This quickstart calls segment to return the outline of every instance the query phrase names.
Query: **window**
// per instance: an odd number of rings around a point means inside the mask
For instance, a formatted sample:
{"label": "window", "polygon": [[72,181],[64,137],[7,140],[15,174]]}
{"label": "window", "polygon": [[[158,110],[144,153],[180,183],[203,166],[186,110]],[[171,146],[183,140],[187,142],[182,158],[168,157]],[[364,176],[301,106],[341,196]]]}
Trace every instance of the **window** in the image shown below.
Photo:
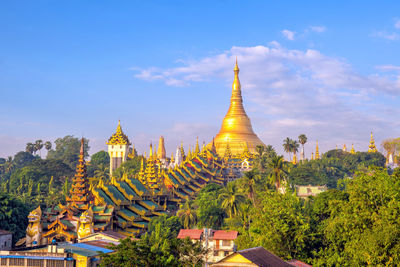
{"label": "window", "polygon": [[231,241],[229,240],[223,240],[222,245],[223,246],[230,246],[231,245]]}
{"label": "window", "polygon": [[229,251],[225,251],[224,254],[224,256],[228,256],[229,255]]}
{"label": "window", "polygon": [[215,250],[214,252],[214,256],[218,256],[218,251]]}

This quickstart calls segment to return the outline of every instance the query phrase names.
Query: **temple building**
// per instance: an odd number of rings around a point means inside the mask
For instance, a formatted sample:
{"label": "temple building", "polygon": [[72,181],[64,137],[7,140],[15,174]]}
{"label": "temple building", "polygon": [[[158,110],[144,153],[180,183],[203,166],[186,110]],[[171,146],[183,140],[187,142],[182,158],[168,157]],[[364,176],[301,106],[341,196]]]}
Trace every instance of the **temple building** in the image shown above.
{"label": "temple building", "polygon": [[125,162],[129,153],[129,147],[131,143],[130,142],[128,138],[123,132],[119,120],[116,132],[111,136],[106,144],[108,145],[108,151],[110,158],[110,174],[112,174],[114,170],[118,168],[123,162]]}
{"label": "temple building", "polygon": [[230,106],[227,113],[224,118],[222,124],[221,129],[212,142],[206,146],[210,149],[214,145],[218,155],[222,157],[226,156],[226,151],[229,147],[229,151],[233,156],[241,154],[247,149],[250,153],[256,153],[256,146],[259,145],[266,146],[257,136],[254,132],[249,118],[244,110],[241,89],[241,85],[239,79],[239,68],[236,60],[234,71],[234,80],[232,86],[232,92],[230,102]]}

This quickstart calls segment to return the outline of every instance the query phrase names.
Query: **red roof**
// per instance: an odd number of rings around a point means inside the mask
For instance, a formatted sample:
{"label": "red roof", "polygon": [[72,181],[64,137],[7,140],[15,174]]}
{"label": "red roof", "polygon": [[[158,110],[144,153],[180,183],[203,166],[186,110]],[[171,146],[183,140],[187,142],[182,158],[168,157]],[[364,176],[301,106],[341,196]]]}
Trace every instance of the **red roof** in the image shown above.
{"label": "red roof", "polygon": [[312,265],[307,264],[295,259],[293,259],[286,262],[293,266],[300,267],[312,267]]}
{"label": "red roof", "polygon": [[213,239],[220,240],[235,240],[237,238],[238,232],[236,231],[229,231],[221,230],[217,230],[214,232]]}
{"label": "red roof", "polygon": [[187,237],[189,237],[191,239],[200,239],[202,234],[203,234],[203,230],[199,229],[181,229],[179,233],[177,238],[179,239],[183,239]]}
{"label": "red roof", "polygon": [[13,234],[11,232],[4,230],[0,229],[0,235],[6,235]]}

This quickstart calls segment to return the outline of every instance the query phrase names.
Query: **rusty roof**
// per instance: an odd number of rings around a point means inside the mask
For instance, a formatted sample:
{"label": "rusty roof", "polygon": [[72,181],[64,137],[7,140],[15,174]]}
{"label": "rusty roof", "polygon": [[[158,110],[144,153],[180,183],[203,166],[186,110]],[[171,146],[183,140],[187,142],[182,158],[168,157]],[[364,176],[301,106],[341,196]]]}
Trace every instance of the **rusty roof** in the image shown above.
{"label": "rusty roof", "polygon": [[221,230],[217,230],[214,232],[213,239],[220,240],[235,240],[237,238],[238,234],[238,232],[236,231],[229,231]]}
{"label": "rusty roof", "polygon": [[191,239],[200,239],[203,233],[203,230],[199,229],[181,229],[179,232],[177,239],[183,239],[187,237],[189,237]]}

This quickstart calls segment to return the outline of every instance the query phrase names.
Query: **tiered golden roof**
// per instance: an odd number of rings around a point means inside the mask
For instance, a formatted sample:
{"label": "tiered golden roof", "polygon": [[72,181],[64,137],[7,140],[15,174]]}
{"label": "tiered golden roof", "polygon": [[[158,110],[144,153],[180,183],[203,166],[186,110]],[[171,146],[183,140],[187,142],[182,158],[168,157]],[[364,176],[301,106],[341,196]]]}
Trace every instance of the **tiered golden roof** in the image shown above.
{"label": "tiered golden roof", "polygon": [[315,158],[317,161],[320,157],[319,152],[318,139],[316,142],[316,147]]}
{"label": "tiered golden roof", "polygon": [[164,138],[163,136],[160,136],[158,148],[157,155],[158,159],[164,159],[166,158],[166,154]]}
{"label": "tiered golden roof", "polygon": [[130,142],[128,138],[123,132],[119,120],[117,128],[115,133],[111,136],[106,144],[109,145],[130,145]]}
{"label": "tiered golden roof", "polygon": [[[224,156],[227,142],[229,142],[231,151],[233,155],[240,154],[245,150],[246,142],[251,153],[256,153],[256,146],[259,145],[265,146],[263,142],[257,137],[252,128],[251,122],[244,109],[241,91],[241,85],[239,79],[239,68],[236,60],[234,71],[234,80],[232,86],[232,93],[230,101],[230,106],[228,111],[224,118],[220,131],[215,138],[214,143],[217,152],[220,156]],[[209,149],[212,147],[212,143],[208,144]]]}
{"label": "tiered golden roof", "polygon": [[369,147],[368,152],[377,152],[377,147],[376,149],[375,141],[373,137],[373,133],[371,131],[371,137]]}

